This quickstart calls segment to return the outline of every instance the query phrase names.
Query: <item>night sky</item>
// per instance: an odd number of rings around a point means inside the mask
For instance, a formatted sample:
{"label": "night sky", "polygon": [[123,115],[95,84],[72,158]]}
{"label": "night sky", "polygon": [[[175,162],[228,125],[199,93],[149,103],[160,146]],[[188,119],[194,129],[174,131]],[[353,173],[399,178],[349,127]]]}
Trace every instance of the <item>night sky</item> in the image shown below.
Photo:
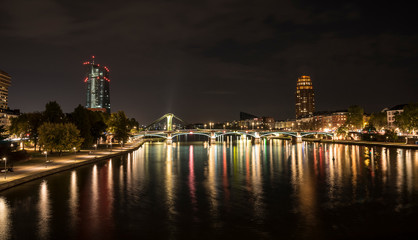
{"label": "night sky", "polygon": [[417,16],[415,8],[400,1],[392,1],[389,6],[382,2],[376,5],[371,1],[351,1],[347,4],[340,1],[203,1],[151,1],[11,0],[0,0],[0,69],[12,75],[12,85],[9,89],[9,107],[23,112],[42,111],[48,101],[57,101],[65,112],[71,112],[79,104],[86,105],[84,80],[86,70],[82,64],[94,55],[98,64],[109,66],[111,76],[111,111],[124,110],[129,117],[134,117],[142,124],[147,124],[170,111],[188,122],[219,121],[239,119],[239,111],[282,119],[294,117],[296,79],[300,75],[311,75],[316,97],[316,111],[347,109],[349,105],[359,104],[369,113],[399,104],[417,102],[418,78],[418,45]]}

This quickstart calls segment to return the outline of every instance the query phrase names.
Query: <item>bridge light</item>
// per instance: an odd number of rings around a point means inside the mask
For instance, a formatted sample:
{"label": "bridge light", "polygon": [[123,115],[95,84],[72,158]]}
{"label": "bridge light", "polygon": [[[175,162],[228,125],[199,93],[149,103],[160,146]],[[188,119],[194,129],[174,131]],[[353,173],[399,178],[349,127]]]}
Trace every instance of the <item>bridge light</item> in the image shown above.
{"label": "bridge light", "polygon": [[193,134],[193,132],[188,132],[191,134]]}

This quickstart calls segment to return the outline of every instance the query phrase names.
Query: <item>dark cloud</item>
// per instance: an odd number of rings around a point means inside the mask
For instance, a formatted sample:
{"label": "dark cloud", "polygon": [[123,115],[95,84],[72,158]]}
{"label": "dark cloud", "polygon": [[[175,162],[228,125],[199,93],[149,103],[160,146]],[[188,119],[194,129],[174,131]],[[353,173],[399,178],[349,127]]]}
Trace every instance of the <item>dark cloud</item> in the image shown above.
{"label": "dark cloud", "polygon": [[361,104],[369,111],[416,100],[414,91],[417,87],[415,68],[417,64],[417,34],[414,24],[416,20],[411,7],[400,4],[386,5],[382,3],[377,7],[369,3],[353,1],[349,3],[330,1],[178,1],[105,1],[23,0],[19,1],[5,0],[0,3],[0,68],[11,74],[14,82],[10,90],[10,106],[25,111],[41,110],[48,100],[57,100],[68,113],[80,103],[85,104],[85,95],[83,83],[84,70],[81,63],[92,55],[96,55],[97,61],[111,68],[111,100],[112,110],[123,110],[145,124],[167,112],[173,112],[190,122],[196,121],[237,119],[240,111],[282,119],[294,116],[294,98],[295,82],[299,74],[308,74],[312,76],[316,93],[318,110],[329,110],[345,108],[352,104]]}

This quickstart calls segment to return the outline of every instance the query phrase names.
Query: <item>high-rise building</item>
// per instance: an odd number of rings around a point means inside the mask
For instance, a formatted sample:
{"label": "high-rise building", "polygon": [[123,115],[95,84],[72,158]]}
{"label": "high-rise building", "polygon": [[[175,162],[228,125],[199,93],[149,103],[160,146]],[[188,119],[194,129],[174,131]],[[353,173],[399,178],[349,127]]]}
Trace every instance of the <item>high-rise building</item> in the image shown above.
{"label": "high-rise building", "polygon": [[0,71],[0,109],[8,109],[8,89],[11,84],[11,77],[5,72],[1,70]]}
{"label": "high-rise building", "polygon": [[296,90],[296,118],[298,118],[302,116],[313,115],[315,109],[314,92],[312,82],[310,76],[302,76],[298,78]]}
{"label": "high-rise building", "polygon": [[105,112],[110,113],[110,84],[109,71],[108,67],[104,66],[100,66],[100,64],[95,64],[94,59],[94,55],[91,62],[86,62],[82,63],[87,67],[87,73],[84,82],[87,83],[87,93],[86,108],[95,111],[101,111]]}

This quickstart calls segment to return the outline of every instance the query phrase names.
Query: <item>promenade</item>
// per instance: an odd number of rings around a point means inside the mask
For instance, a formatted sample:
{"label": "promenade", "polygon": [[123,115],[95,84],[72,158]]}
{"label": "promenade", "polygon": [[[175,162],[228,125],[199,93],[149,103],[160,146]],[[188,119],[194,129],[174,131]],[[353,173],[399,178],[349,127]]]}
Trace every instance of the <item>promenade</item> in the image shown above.
{"label": "promenade", "polygon": [[351,140],[333,140],[323,139],[319,140],[315,139],[303,139],[303,141],[316,141],[326,143],[335,143],[339,144],[356,145],[374,146],[387,147],[405,148],[414,149],[418,149],[418,144],[410,144],[395,142],[383,142],[371,141]]}
{"label": "promenade", "polygon": [[141,139],[132,143],[127,144],[123,147],[116,147],[94,150],[82,150],[76,154],[72,154],[61,156],[54,155],[46,157],[48,161],[47,163],[45,156],[34,157],[26,161],[15,163],[13,167],[13,172],[1,173],[0,176],[0,191],[4,190],[29,181],[60,172],[76,168],[84,165],[93,163],[102,160],[121,155],[134,150],[141,146],[145,141]]}

